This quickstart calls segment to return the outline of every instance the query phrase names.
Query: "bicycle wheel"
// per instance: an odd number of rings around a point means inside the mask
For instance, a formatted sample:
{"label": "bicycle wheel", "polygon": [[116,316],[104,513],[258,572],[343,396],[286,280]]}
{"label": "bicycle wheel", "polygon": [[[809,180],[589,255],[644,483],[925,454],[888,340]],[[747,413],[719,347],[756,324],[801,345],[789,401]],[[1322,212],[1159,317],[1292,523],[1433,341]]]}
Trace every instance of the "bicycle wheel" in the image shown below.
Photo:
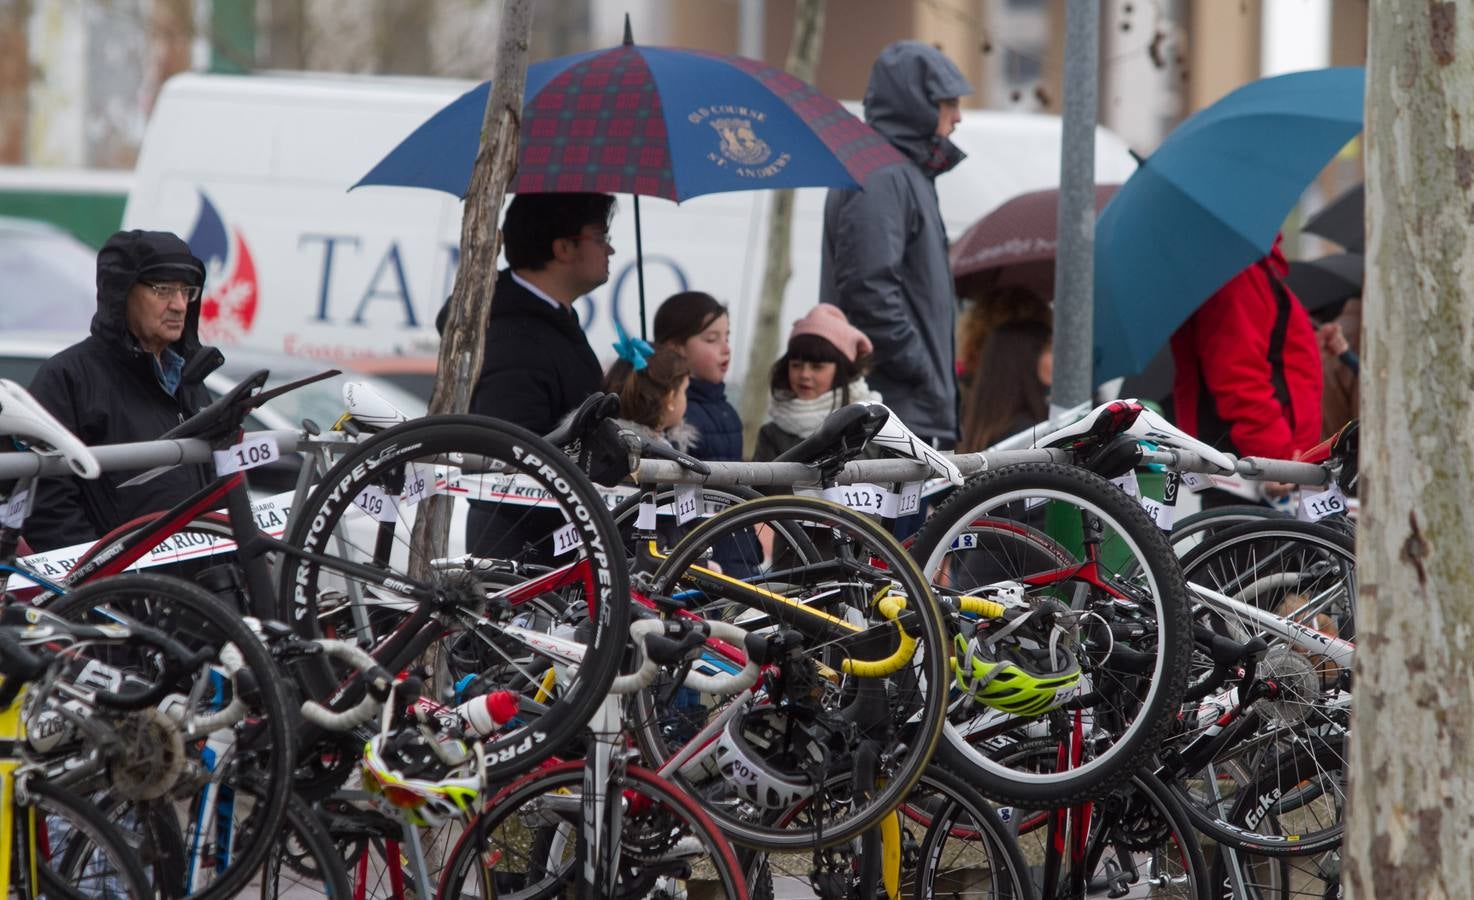
{"label": "bicycle wheel", "polygon": [[910,846],[912,830],[921,832],[914,870],[904,881],[913,884],[916,898],[932,897],[1023,900],[1034,896],[1028,867],[1015,837],[988,803],[960,778],[935,765],[929,768],[918,788],[899,810],[902,831],[908,834],[902,845]]}
{"label": "bicycle wheel", "polygon": [[[27,846],[23,822],[32,821],[35,825],[39,886],[38,897],[77,898],[116,897],[147,897],[153,895],[152,887],[125,836],[91,804],[67,790],[34,777],[27,782],[25,791],[17,794],[18,809],[22,814],[17,820],[15,839],[23,852]],[[25,868],[23,859],[11,861],[19,871]]]}
{"label": "bicycle wheel", "polygon": [[[875,826],[908,795],[931,758],[945,714],[945,696],[951,676],[942,614],[919,571],[894,538],[865,516],[827,501],[804,497],[768,497],[728,509],[691,532],[660,563],[650,582],[655,593],[676,597],[706,618],[724,618],[785,643],[764,690],[732,700],[687,692],[643,691],[634,697],[633,730],[646,758],[701,801],[734,843],[778,852],[846,842]],[[715,571],[708,562],[727,537],[762,525],[776,537],[770,553],[744,581]],[[869,795],[820,792],[830,772],[850,770],[861,752],[875,756],[877,785]],[[811,800],[809,816],[776,823],[773,818],[800,798]],[[703,748],[669,774],[664,767],[687,742]],[[807,547],[781,539],[788,533],[804,536]],[[904,597],[904,613],[888,604]]]}
{"label": "bicycle wheel", "polygon": [[[1217,533],[1182,558],[1182,567],[1185,579],[1259,608],[1280,614],[1346,640],[1354,640],[1356,581],[1354,537],[1321,524],[1284,519],[1244,523]],[[1247,634],[1257,630],[1251,624],[1239,621],[1238,630]]]}
{"label": "bicycle wheel", "polygon": [[[234,897],[261,864],[285,816],[294,747],[287,695],[271,656],[240,616],[197,586],[175,578],[139,573],[113,576],[54,599],[46,609],[66,619],[91,624],[137,621],[162,630],[190,650],[208,653],[208,664],[178,682],[157,706],[129,712],[91,710],[91,719],[117,739],[92,755],[94,746],[87,730],[62,731],[54,748],[40,758],[50,777],[77,789],[108,794],[134,807],[121,821],[133,824],[151,845],[168,846],[173,842],[152,841],[146,831],[161,821],[171,822],[190,856],[170,877],[180,877],[179,895],[204,898]],[[118,685],[156,684],[159,674],[153,648],[111,642],[88,645],[69,654],[74,673]]]}
{"label": "bicycle wheel", "polygon": [[[987,597],[1005,606],[1003,618],[957,621],[974,632],[967,653],[988,665],[960,671],[972,684],[953,700],[939,754],[987,797],[1005,803],[1035,806],[1070,803],[1101,795],[1149,759],[1178,708],[1184,689],[1191,642],[1184,582],[1168,543],[1139,505],[1115,486],[1084,470],[1046,463],[1008,466],[973,479],[937,510],[911,549],[943,601],[960,605],[967,596]],[[1064,770],[1019,771],[999,761],[1001,749],[1048,734],[1063,744],[1077,731],[1082,752],[1077,763]]]}
{"label": "bicycle wheel", "polygon": [[[629,598],[626,564],[609,512],[593,486],[563,453],[517,426],[484,417],[444,416],[419,420],[387,430],[358,445],[335,464],[295,514],[285,542],[307,554],[328,554],[332,559],[283,554],[280,589],[281,614],[305,637],[355,634],[364,639],[361,623],[369,623],[375,640],[411,618],[423,627],[406,627],[381,654],[391,670],[403,667],[437,634],[470,635],[497,665],[489,688],[535,694],[551,664],[546,649],[510,628],[538,608],[556,618],[554,634],[577,638],[586,652],[541,715],[491,737],[486,750],[489,778],[511,778],[558,751],[585,726],[613,680],[628,639]],[[514,534],[527,537],[507,557],[464,562],[466,521],[500,523],[495,540]],[[306,691],[321,703],[334,695],[340,682],[324,660],[308,659],[300,670]],[[417,528],[449,534],[446,554],[427,557],[412,541]],[[508,574],[518,583],[510,588],[482,582],[479,572]],[[416,601],[417,584],[434,592]],[[559,602],[538,607],[538,599],[552,595]],[[336,701],[340,706],[357,698],[351,693]]]}
{"label": "bicycle wheel", "polygon": [[[437,895],[442,900],[495,897],[504,900],[574,897],[582,858],[578,831],[582,818],[583,762],[571,761],[555,765],[504,788],[466,829],[451,856]],[[698,804],[673,785],[646,769],[629,765],[610,791],[624,807],[616,882],[605,887],[605,897],[685,896],[682,883],[696,880],[711,883],[718,896],[743,900],[748,896],[741,870],[729,844]]]}
{"label": "bicycle wheel", "polygon": [[[752,489],[741,486],[702,486],[698,487],[698,506],[695,519],[680,525],[675,509],[675,488],[668,486],[640,491],[617,504],[612,511],[613,518],[633,557],[639,553],[632,539],[641,503],[652,500],[657,508],[656,529],[660,545],[665,548],[671,547],[705,520],[733,506],[765,496]],[[725,573],[741,579],[753,575],[762,559],[764,542],[771,544],[771,538],[752,530],[746,533],[729,535],[722,543],[713,548],[713,559]],[[791,540],[796,535],[786,535]]]}
{"label": "bicycle wheel", "polygon": [[[1188,818],[1171,792],[1150,771],[1140,770],[1098,800],[1057,808],[1006,807],[998,813],[1017,834],[1021,854],[1031,867],[1033,886],[1042,898],[1079,896],[1146,897],[1170,900],[1213,897],[1213,885],[1202,848]],[[1049,741],[1034,741],[1009,749],[1010,763],[1016,767],[1046,770],[1057,767],[1058,749]]]}
{"label": "bicycle wheel", "polygon": [[[1165,742],[1166,776],[1198,827],[1218,841],[1247,853],[1276,857],[1324,853],[1340,843],[1345,802],[1343,746],[1349,733],[1353,680],[1350,668],[1329,649],[1329,639],[1354,637],[1356,584],[1354,546],[1347,534],[1315,524],[1287,520],[1240,525],[1222,533],[1194,550],[1183,561],[1184,573],[1202,601],[1193,614],[1198,623],[1239,642],[1258,635],[1269,644],[1249,685],[1234,676],[1215,684],[1217,690],[1186,706],[1173,735]],[[1200,591],[1204,587],[1273,616],[1266,618]],[[1211,730],[1221,732],[1207,752],[1194,750],[1194,741]],[[1242,705],[1246,690],[1252,701],[1225,727],[1215,724],[1225,713]],[[1207,670],[1211,663],[1195,659],[1195,669]]]}
{"label": "bicycle wheel", "polygon": [[454,847],[464,829],[463,822],[453,821],[431,827],[407,826],[402,818],[376,810],[359,808],[363,794],[350,792],[331,797],[322,803],[318,813],[327,830],[337,858],[345,870],[350,896],[360,896],[366,900],[400,900],[405,896],[434,897],[434,886],[440,879]]}
{"label": "bicycle wheel", "polygon": [[344,867],[344,862],[324,822],[305,801],[293,794],[289,799],[285,826],[262,871],[260,897],[264,900],[306,900],[311,897],[346,898],[352,895],[352,887]]}
{"label": "bicycle wheel", "polygon": [[1254,504],[1238,504],[1200,510],[1174,522],[1169,537],[1175,551],[1180,557],[1214,535],[1241,524],[1266,520],[1283,521],[1289,519],[1288,515],[1272,507]]}

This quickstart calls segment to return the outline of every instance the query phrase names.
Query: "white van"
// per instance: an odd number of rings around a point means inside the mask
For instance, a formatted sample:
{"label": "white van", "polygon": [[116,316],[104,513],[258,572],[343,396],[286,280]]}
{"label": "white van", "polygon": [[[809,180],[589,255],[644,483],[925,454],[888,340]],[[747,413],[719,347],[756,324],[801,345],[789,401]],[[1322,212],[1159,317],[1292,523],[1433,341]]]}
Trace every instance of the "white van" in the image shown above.
{"label": "white van", "polygon": [[[378,186],[347,190],[416,126],[471,86],[468,82],[359,76],[213,75],[183,74],[167,82],[147,126],[123,227],[169,229],[185,237],[211,269],[202,327],[204,339],[226,348],[237,345],[326,359],[433,353],[438,339],[432,322],[452,288],[459,252],[461,202],[444,192]],[[731,307],[735,352],[728,385],[740,385],[763,274],[769,193],[753,192],[704,196],[679,205],[652,198],[641,198],[648,316],[668,294],[687,288],[709,291]],[[970,157],[939,181],[942,210],[952,238],[978,218],[1015,194],[1058,183],[1060,120],[1052,116],[968,111],[953,138]],[[612,359],[613,317],[638,334],[638,303],[632,203],[622,196],[611,236],[616,249],[611,281],[577,305],[595,351]],[[792,239],[792,276],[785,295],[784,326],[810,308],[817,296],[824,190],[799,190]],[[1136,168],[1122,139],[1101,128],[1096,140],[1098,182],[1121,182]]]}

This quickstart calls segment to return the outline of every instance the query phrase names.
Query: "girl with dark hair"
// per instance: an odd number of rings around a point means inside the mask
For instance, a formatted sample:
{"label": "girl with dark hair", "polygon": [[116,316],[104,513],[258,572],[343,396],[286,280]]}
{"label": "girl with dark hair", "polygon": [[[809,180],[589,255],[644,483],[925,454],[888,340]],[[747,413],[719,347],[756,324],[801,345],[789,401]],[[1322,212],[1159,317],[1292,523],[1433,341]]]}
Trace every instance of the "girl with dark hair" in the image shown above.
{"label": "girl with dark hair", "polygon": [[726,307],[709,294],[697,291],[687,291],[672,295],[663,302],[654,318],[655,346],[670,350],[687,361],[691,374],[687,397],[686,420],[696,431],[696,443],[692,451],[699,459],[711,461],[742,460],[742,424],[738,413],[726,399],[724,381],[730,362],[730,322]]}
{"label": "girl with dark hair", "polygon": [[760,430],[754,455],[755,461],[770,461],[813,433],[831,412],[850,403],[864,401],[881,402],[881,396],[868,388],[863,377],[868,368],[873,346],[863,332],[851,325],[839,307],[821,303],[795,323],[785,353],[774,365],[770,381],[771,395],[767,422]]}
{"label": "girl with dark hair", "polygon": [[1052,381],[1052,331],[1048,325],[1035,321],[1014,321],[997,327],[987,337],[980,355],[980,366],[974,374],[969,392],[970,406],[965,412],[958,452],[975,452],[984,450],[996,442],[1048,419],[1048,394]]}
{"label": "girl with dark hair", "polygon": [[685,423],[687,385],[690,379],[690,370],[685,360],[673,351],[666,349],[652,349],[649,344],[625,337],[616,347],[620,355],[607,374],[602,390],[619,396],[621,424],[651,440],[662,442],[687,453],[697,439],[695,429]]}

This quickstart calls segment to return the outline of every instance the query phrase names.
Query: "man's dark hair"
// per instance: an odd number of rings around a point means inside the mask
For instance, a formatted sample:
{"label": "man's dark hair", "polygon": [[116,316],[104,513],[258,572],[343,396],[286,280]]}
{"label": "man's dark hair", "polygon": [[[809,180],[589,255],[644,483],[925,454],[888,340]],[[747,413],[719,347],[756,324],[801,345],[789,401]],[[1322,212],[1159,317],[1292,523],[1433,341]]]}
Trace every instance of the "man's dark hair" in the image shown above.
{"label": "man's dark hair", "polygon": [[593,193],[515,194],[505,213],[502,228],[505,255],[509,266],[514,269],[540,270],[554,259],[552,244],[556,239],[576,237],[588,225],[607,229],[616,199],[612,195]]}

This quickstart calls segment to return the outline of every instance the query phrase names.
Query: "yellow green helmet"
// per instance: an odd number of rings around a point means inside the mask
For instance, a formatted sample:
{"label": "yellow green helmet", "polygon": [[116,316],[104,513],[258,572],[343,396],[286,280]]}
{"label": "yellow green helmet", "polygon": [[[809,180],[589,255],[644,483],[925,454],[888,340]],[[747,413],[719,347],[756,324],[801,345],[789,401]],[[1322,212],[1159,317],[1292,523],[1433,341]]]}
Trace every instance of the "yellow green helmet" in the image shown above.
{"label": "yellow green helmet", "polygon": [[1020,716],[1037,716],[1056,708],[1077,695],[1081,672],[1074,653],[1063,647],[1032,649],[1010,637],[991,642],[978,636],[970,640],[959,634],[955,638],[954,673],[958,687],[981,703],[1004,712]]}

